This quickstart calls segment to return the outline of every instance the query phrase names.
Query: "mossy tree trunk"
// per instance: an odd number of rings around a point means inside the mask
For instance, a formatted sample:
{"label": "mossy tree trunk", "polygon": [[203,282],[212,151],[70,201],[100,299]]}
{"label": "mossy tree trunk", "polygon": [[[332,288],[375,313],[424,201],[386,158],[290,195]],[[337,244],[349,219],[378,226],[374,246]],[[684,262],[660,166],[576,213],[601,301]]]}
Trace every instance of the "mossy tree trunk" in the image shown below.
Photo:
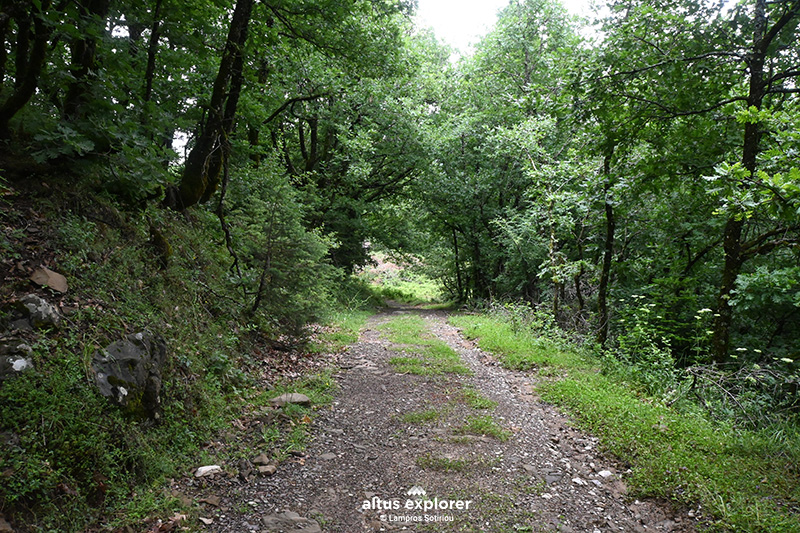
{"label": "mossy tree trunk", "polygon": [[238,0],[231,21],[229,32],[207,111],[200,125],[200,133],[186,161],[178,188],[168,192],[165,203],[175,209],[185,209],[198,203],[207,202],[216,191],[220,183],[222,166],[229,149],[228,137],[232,131],[239,97],[243,83],[244,51],[254,0]]}

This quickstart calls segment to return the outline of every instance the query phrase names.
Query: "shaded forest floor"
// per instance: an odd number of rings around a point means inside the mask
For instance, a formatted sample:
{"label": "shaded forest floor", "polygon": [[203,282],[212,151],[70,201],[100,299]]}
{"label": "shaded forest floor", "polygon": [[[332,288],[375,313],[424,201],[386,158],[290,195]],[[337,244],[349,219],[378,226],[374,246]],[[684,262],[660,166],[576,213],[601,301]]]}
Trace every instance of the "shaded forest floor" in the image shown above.
{"label": "shaded forest floor", "polygon": [[[258,531],[335,532],[408,530],[417,531],[693,531],[698,516],[693,511],[679,512],[660,502],[635,500],[626,496],[625,475],[628,467],[601,453],[597,439],[573,429],[570,420],[535,394],[536,381],[543,378],[534,374],[507,370],[448,324],[445,312],[395,306],[370,318],[358,341],[340,354],[333,403],[320,409],[311,423],[312,440],[302,453],[291,453],[271,476],[230,476],[186,478],[173,486],[176,492],[202,503],[209,530],[224,532]],[[408,493],[412,487],[424,490],[425,495]],[[447,509],[424,509],[433,505]]]}

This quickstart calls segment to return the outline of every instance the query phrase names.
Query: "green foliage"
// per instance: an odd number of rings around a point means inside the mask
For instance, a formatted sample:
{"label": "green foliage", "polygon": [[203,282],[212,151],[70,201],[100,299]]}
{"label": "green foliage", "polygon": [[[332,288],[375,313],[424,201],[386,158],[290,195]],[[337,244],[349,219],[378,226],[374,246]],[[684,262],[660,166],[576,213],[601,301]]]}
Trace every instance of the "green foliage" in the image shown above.
{"label": "green foliage", "polygon": [[284,177],[274,169],[266,168],[259,171],[242,172],[230,185],[231,233],[241,264],[241,280],[245,294],[252,295],[251,314],[259,313],[274,332],[286,331],[297,336],[306,324],[320,317],[329,303],[334,271],[324,260],[329,244],[316,232],[306,230],[303,225],[303,211],[292,188]]}
{"label": "green foliage", "polygon": [[663,337],[659,338],[649,319],[656,304],[646,302],[643,296],[635,295],[633,305],[623,308],[619,319],[621,331],[616,339],[617,347],[605,354],[603,368],[605,372],[630,381],[641,387],[648,396],[664,396],[673,392],[678,385],[679,373],[671,353],[669,341]]}
{"label": "green foliage", "polygon": [[487,415],[477,416],[471,415],[467,417],[464,423],[455,430],[456,433],[488,436],[501,441],[507,441],[511,436],[511,432],[501,427],[491,416]]}

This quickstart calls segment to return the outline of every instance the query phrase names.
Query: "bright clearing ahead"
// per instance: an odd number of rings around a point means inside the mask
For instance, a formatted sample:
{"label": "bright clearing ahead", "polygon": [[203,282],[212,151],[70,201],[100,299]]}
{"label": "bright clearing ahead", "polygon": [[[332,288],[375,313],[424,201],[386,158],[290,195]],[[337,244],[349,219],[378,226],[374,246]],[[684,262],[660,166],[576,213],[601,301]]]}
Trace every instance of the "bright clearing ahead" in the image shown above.
{"label": "bright clearing ahead", "polygon": [[[419,0],[417,18],[421,27],[432,27],[438,39],[449,44],[463,53],[471,54],[473,45],[495,25],[498,12],[509,4],[509,0]],[[561,0],[563,4],[571,14],[582,16],[590,16],[590,0]]]}

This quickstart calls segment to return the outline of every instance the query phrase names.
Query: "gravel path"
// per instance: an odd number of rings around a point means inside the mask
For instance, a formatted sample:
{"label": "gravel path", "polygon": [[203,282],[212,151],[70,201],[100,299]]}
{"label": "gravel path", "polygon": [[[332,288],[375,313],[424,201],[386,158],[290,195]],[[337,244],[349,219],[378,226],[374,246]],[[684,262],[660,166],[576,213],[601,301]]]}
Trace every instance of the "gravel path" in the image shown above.
{"label": "gravel path", "polygon": [[[657,502],[629,500],[623,480],[627,468],[597,452],[598,440],[572,429],[569,419],[538,399],[534,389],[537,378],[532,374],[505,370],[448,324],[444,312],[391,308],[371,318],[358,343],[350,347],[341,358],[336,397],[330,408],[322,409],[313,420],[315,438],[303,455],[282,463],[274,475],[246,482],[236,479],[218,487],[202,486],[219,494],[209,531],[230,532],[264,531],[350,533],[366,531],[612,532],[675,532],[694,531],[692,513],[680,514]],[[457,351],[474,376],[449,374],[429,376],[398,374],[387,362],[398,350],[376,327],[408,313],[422,315],[431,333]],[[506,441],[486,436],[465,434],[458,430],[466,419],[488,416],[511,433]],[[464,399],[464,390],[475,390],[498,405],[493,409],[474,409]],[[402,415],[425,411],[441,415],[432,421],[411,422]]]}

